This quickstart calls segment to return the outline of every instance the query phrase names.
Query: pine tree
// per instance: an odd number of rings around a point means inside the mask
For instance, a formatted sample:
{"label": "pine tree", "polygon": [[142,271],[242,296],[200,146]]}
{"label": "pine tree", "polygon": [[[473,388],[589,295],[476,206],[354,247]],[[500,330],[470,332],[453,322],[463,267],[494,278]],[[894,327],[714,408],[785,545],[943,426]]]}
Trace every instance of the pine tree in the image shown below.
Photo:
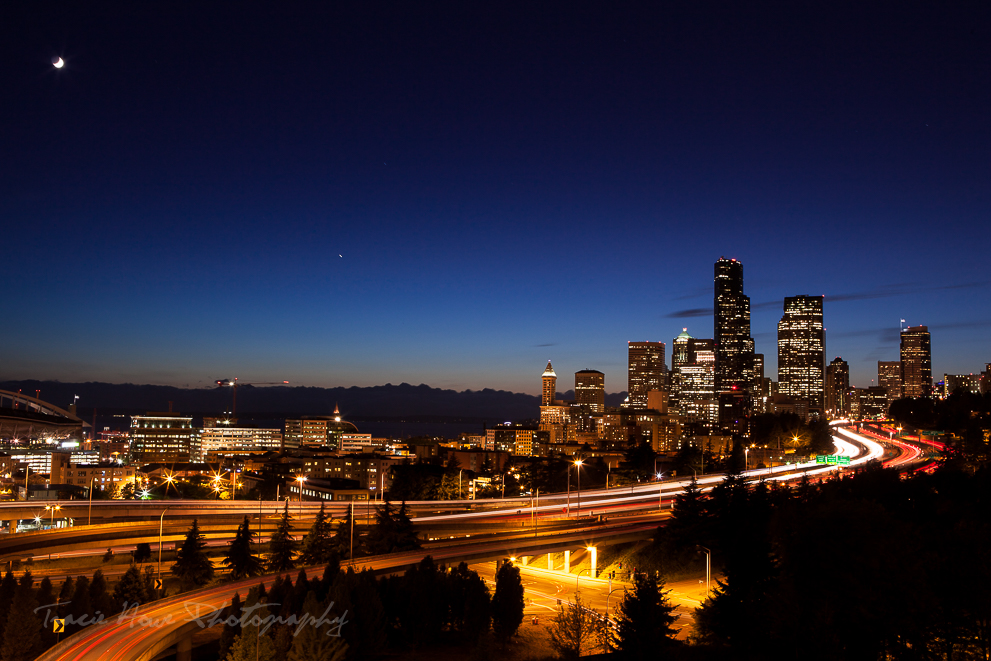
{"label": "pine tree", "polygon": [[0,633],[5,629],[7,618],[17,590],[17,580],[9,569],[0,583]]}
{"label": "pine tree", "polygon": [[235,538],[229,545],[227,553],[222,562],[231,571],[231,578],[237,580],[262,574],[262,561],[252,553],[251,546],[254,534],[251,530],[249,519],[245,516],[237,531]]}
{"label": "pine tree", "polygon": [[[291,650],[288,656],[288,661],[343,661],[348,649],[347,644],[341,636],[339,628],[332,622],[326,622],[319,626],[307,625],[293,640]],[[312,591],[307,594],[306,600],[303,605],[302,612],[315,620],[323,615],[327,605],[317,601],[315,595]]]}
{"label": "pine tree", "polygon": [[622,652],[626,658],[633,660],[643,660],[655,658],[665,650],[671,649],[676,643],[675,638],[678,631],[672,627],[678,617],[674,613],[675,608],[668,600],[667,595],[663,590],[663,585],[647,574],[637,574],[634,578],[633,591],[625,591],[624,600],[620,605],[616,628],[613,634],[610,644],[613,649]]}
{"label": "pine tree", "polygon": [[414,526],[409,516],[409,508],[404,500],[395,515],[395,531],[397,539],[395,546],[395,551],[400,551],[415,550],[421,548],[421,544]]}
{"label": "pine tree", "polygon": [[[269,614],[269,609],[263,605],[265,601],[264,587],[250,589],[244,608],[250,612],[244,619],[241,633],[237,635],[227,654],[225,661],[272,661],[276,660],[275,648],[271,637],[265,634],[261,634],[260,630]],[[254,607],[262,603],[260,607]]]}
{"label": "pine tree", "polygon": [[376,510],[376,523],[369,532],[366,541],[368,549],[371,554],[385,554],[393,551],[397,545],[398,537],[396,526],[396,508],[387,499],[382,506]]}
{"label": "pine tree", "polygon": [[184,590],[204,585],[214,578],[214,567],[204,551],[206,544],[198,526],[198,521],[194,519],[192,526],[189,530],[183,543],[176,555],[176,560],[170,571],[179,578]]}
{"label": "pine tree", "polygon": [[135,563],[140,563],[148,561],[152,555],[150,544],[146,542],[138,543],[133,554],[133,559]]}
{"label": "pine tree", "polygon": [[37,606],[33,592],[33,582],[30,572],[26,572],[18,584],[3,633],[2,657],[4,661],[30,661],[36,657],[40,651],[41,635],[41,622],[34,611]]}
{"label": "pine tree", "polygon": [[52,646],[56,642],[56,638],[52,630],[51,620],[56,617],[56,599],[51,581],[48,577],[44,577],[40,583],[35,598],[39,609],[37,614],[41,623],[41,632],[40,641],[41,649],[46,649]]}
{"label": "pine tree", "polygon": [[[338,553],[340,558],[349,559],[351,554],[352,546],[353,512],[353,501],[346,513],[345,517],[338,525],[333,538],[333,543]],[[360,555],[361,541],[357,535],[353,541],[353,547],[355,555]]]}
{"label": "pine tree", "polygon": [[72,595],[74,594],[75,586],[75,582],[71,577],[67,577],[62,585],[59,593],[57,597],[58,607],[58,617],[63,618],[67,615],[71,606]]}
{"label": "pine tree", "polygon": [[505,562],[500,567],[496,576],[496,588],[492,600],[492,626],[497,639],[500,643],[505,643],[516,634],[523,620],[524,608],[524,592],[519,569],[509,562]]}
{"label": "pine tree", "polygon": [[332,534],[331,518],[326,515],[324,503],[321,501],[321,506],[311,527],[305,538],[299,560],[302,565],[313,565],[329,563],[333,555],[333,550],[331,538]]}
{"label": "pine tree", "polygon": [[72,622],[66,622],[66,634],[74,633],[82,629],[84,624],[88,625],[94,623],[95,617],[91,603],[89,593],[90,582],[86,576],[79,576],[75,581],[71,601],[67,613],[67,618],[72,617]]}
{"label": "pine tree", "polygon": [[112,613],[116,612],[114,600],[108,590],[108,585],[101,569],[97,569],[94,574],[90,583],[89,592],[90,602],[94,610],[94,617],[99,617],[101,614],[105,617],[109,617]]}
{"label": "pine tree", "polygon": [[223,659],[226,657],[236,638],[241,633],[242,629],[240,622],[243,610],[239,593],[235,593],[232,599],[231,604],[227,609],[227,616],[222,627],[221,635],[219,641],[218,658]]}
{"label": "pine tree", "polygon": [[474,642],[482,635],[489,631],[491,620],[491,600],[488,588],[475,571],[470,570],[465,562],[461,562],[448,576],[449,584],[451,628],[459,632],[464,639]]}
{"label": "pine tree", "polygon": [[291,517],[288,510],[288,502],[287,502],[278,526],[269,541],[270,554],[267,569],[273,572],[286,571],[294,568],[297,544],[292,535]]}
{"label": "pine tree", "polygon": [[145,579],[136,566],[132,565],[115,585],[112,596],[118,612],[132,607],[136,604],[144,604],[151,600],[151,595],[147,592]]}

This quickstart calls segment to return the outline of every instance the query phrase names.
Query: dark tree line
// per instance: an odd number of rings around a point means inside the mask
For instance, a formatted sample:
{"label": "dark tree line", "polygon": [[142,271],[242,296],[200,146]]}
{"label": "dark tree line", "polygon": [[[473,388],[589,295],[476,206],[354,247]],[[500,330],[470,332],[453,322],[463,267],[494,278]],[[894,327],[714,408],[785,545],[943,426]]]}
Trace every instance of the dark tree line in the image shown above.
{"label": "dark tree line", "polygon": [[[229,610],[236,618],[225,620],[220,643],[220,658],[235,661],[255,658],[256,648],[259,660],[288,658],[292,661],[343,661],[430,647],[439,644],[456,644],[470,647],[486,644],[494,634],[497,641],[515,635],[523,616],[522,585],[516,567],[504,565],[507,578],[497,584],[496,595],[491,595],[483,580],[464,563],[452,568],[439,567],[428,557],[401,575],[376,580],[370,572],[341,571],[339,563],[328,564],[321,578],[310,579],[303,570],[294,581],[277,577],[269,589],[254,587],[243,602],[236,595]],[[336,632],[332,626],[303,628],[293,636],[292,615],[329,613],[327,619],[345,615]],[[252,623],[249,613],[263,619],[268,615],[278,616],[277,622],[267,630]]]}
{"label": "dark tree line", "polygon": [[670,524],[658,530],[650,556],[659,570],[674,574],[687,568],[697,573],[705,566],[703,547],[711,550],[714,570],[722,574],[711,596],[697,611],[693,641],[718,657],[738,659],[776,658],[894,660],[987,659],[991,653],[991,527],[986,514],[991,503],[991,471],[963,472],[948,468],[907,477],[873,464],[851,475],[816,484],[807,478],[791,489],[761,482],[750,487],[731,475],[705,497],[694,486],[678,499]]}
{"label": "dark tree line", "polygon": [[4,661],[30,661],[57,642],[53,628],[53,619],[65,619],[64,637],[107,618],[159,597],[153,586],[152,568],[148,567],[143,572],[132,564],[111,590],[101,570],[97,570],[90,579],[85,576],[69,577],[64,581],[58,593],[54,592],[52,581],[46,576],[34,587],[34,580],[28,570],[18,579],[9,570],[0,582],[0,632],[2,639],[0,646],[0,658]]}

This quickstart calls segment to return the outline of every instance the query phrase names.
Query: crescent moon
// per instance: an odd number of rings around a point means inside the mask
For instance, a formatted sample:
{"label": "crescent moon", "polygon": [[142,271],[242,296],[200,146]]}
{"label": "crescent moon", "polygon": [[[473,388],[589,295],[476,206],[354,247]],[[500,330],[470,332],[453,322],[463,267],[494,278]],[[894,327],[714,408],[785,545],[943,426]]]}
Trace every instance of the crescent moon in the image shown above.
{"label": "crescent moon", "polygon": [[65,63],[64,64],[64,60],[60,57],[54,58],[52,63],[55,68],[59,69],[63,67]]}

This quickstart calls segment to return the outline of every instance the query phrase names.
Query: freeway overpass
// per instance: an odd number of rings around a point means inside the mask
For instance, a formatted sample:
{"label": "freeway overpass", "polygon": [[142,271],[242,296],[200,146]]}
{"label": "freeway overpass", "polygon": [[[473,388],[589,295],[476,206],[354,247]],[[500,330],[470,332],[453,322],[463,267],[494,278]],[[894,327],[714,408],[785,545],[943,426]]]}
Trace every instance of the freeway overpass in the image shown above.
{"label": "freeway overpass", "polygon": [[[461,503],[417,503],[418,513],[415,524],[425,526],[450,523],[460,526],[494,518],[505,530],[499,534],[431,541],[422,550],[362,559],[360,565],[378,573],[391,573],[419,563],[428,553],[439,563],[475,562],[527,555],[532,556],[647,539],[666,513],[661,507],[665,495],[672,497],[683,490],[685,480],[672,480],[627,489],[597,490],[584,493],[585,513],[607,513],[607,518],[579,518],[569,519],[569,505],[561,494],[552,495],[541,505],[528,499],[488,502],[479,511],[459,511]],[[129,661],[150,661],[175,645],[179,661],[191,658],[190,635],[204,625],[203,618],[227,605],[235,592],[245,592],[261,580],[249,580],[208,588],[154,602],[139,613],[111,619],[75,634],[41,656],[44,661],[94,660]],[[853,466],[884,457],[884,449],[881,444],[849,430],[837,428],[833,432],[838,454],[849,455]],[[838,466],[812,466],[782,467],[747,472],[746,477],[753,479],[793,480],[803,473],[819,475],[837,470]],[[538,519],[555,518],[569,525],[555,530],[538,528]],[[707,489],[723,476],[705,476],[698,481]],[[528,515],[535,528],[527,529],[526,522]],[[269,582],[275,577],[269,575],[260,581]],[[627,514],[627,520],[622,521],[618,514]]]}
{"label": "freeway overpass", "polygon": [[[150,661],[175,646],[179,661],[188,660],[191,654],[191,634],[205,626],[205,620],[229,604],[235,592],[243,594],[260,582],[269,586],[276,574],[193,591],[153,602],[136,612],[110,618],[99,624],[92,625],[63,641],[40,656],[38,661]],[[385,555],[360,560],[361,567],[383,574],[401,571],[420,562],[428,553],[440,564],[497,560],[511,556],[532,555],[641,540],[651,537],[656,524],[637,522],[589,527],[578,530],[550,533],[536,537],[520,534],[492,540],[441,542],[419,551]],[[319,571],[321,567],[312,567],[311,571]]]}

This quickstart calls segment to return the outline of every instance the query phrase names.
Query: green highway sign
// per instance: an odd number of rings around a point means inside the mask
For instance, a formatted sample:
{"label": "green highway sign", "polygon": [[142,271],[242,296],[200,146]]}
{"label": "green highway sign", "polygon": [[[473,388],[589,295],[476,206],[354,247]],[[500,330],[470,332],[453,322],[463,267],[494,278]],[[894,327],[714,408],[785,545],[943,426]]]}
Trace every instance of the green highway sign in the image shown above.
{"label": "green highway sign", "polygon": [[817,464],[842,465],[850,465],[851,458],[847,456],[835,455],[816,455],[815,460]]}

